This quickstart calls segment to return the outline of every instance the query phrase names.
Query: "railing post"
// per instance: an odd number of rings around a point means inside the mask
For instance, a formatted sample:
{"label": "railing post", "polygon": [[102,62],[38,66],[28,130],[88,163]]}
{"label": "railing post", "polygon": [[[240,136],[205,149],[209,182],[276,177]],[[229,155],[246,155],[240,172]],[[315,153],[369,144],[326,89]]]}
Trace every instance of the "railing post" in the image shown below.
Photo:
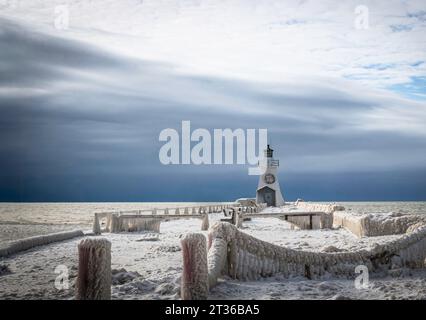
{"label": "railing post", "polygon": [[206,239],[203,234],[190,233],[184,236],[181,240],[183,259],[183,265],[181,289],[181,298],[184,300],[204,300],[208,298],[208,275],[207,252]]}
{"label": "railing post", "polygon": [[237,228],[242,228],[243,222],[243,215],[245,215],[241,212],[235,212],[235,224]]}
{"label": "railing post", "polygon": [[115,215],[114,213],[112,214],[111,215],[111,226],[110,231],[111,233],[118,232],[120,231],[119,222],[119,218],[116,213]]}
{"label": "railing post", "polygon": [[106,238],[86,238],[81,241],[78,246],[79,263],[78,268],[78,274],[76,282],[76,300],[107,300],[111,299],[111,244]]}
{"label": "railing post", "polygon": [[207,213],[204,213],[203,215],[201,229],[203,231],[205,231],[209,229],[209,218]]}
{"label": "railing post", "polygon": [[101,233],[100,223],[99,220],[98,215],[96,212],[94,215],[93,232],[96,235],[100,235]]}

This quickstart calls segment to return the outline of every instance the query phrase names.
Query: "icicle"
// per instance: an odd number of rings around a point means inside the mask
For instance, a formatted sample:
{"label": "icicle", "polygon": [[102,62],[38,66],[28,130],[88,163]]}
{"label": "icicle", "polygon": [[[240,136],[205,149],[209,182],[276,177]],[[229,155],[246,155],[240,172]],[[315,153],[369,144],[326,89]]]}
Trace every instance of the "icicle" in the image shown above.
{"label": "icicle", "polygon": [[232,241],[229,246],[229,251],[228,268],[228,272],[230,277],[234,279],[236,278],[237,270],[236,271],[238,260],[238,250],[237,246],[236,241]]}
{"label": "icicle", "polygon": [[115,233],[120,231],[119,226],[119,218],[117,214],[112,214],[111,217],[111,233]]}
{"label": "icicle", "polygon": [[241,280],[243,280],[243,276],[244,262],[244,250],[240,248],[239,253],[238,251],[238,256],[237,273],[237,278]]}
{"label": "icicle", "polygon": [[217,284],[217,280],[226,266],[227,250],[227,242],[223,239],[218,238],[214,239],[213,238],[210,248],[208,252],[209,287],[211,288]]}

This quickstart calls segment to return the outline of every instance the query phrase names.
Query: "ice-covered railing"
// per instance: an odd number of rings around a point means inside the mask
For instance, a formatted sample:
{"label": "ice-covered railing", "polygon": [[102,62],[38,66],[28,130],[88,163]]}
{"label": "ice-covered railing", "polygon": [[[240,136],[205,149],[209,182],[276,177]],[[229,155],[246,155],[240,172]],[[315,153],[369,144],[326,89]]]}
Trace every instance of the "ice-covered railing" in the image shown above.
{"label": "ice-covered railing", "polygon": [[289,206],[270,210],[266,208],[266,204],[262,204],[254,206],[232,206],[229,208],[224,210],[225,217],[232,217],[228,219],[222,219],[222,221],[226,221],[238,226],[241,227],[243,221],[250,220],[256,218],[267,218],[271,217],[281,219],[291,223],[292,227],[295,227],[303,229],[319,229],[332,228],[333,222],[333,213],[337,210],[344,210],[343,206],[338,206],[334,204],[326,204],[304,203],[304,204]]}
{"label": "ice-covered railing", "polygon": [[333,226],[336,227],[343,227],[359,237],[366,237],[390,235],[397,234],[401,234],[405,233],[418,225],[426,224],[426,214],[412,214],[390,213],[356,213],[344,211],[334,213]]}
{"label": "ice-covered railing", "polygon": [[332,228],[333,224],[333,215],[335,211],[344,210],[344,207],[333,204],[323,204],[309,203],[301,201],[297,201],[294,205],[287,205],[279,210],[267,210],[264,206],[257,210],[259,208],[246,208],[246,211],[242,208],[238,208],[239,219],[242,221],[247,219],[275,217],[289,222],[294,227],[305,229],[319,229]]}
{"label": "ice-covered railing", "polygon": [[344,207],[333,203],[331,204],[306,202],[302,200],[297,200],[295,206],[298,210],[302,210],[310,212],[321,212],[321,214],[314,216],[310,215],[310,216],[297,215],[288,217],[288,221],[302,229],[317,229],[332,228],[333,224],[334,216],[335,212],[344,210]]}
{"label": "ice-covered railing", "polygon": [[389,263],[393,256],[399,256],[401,260],[401,266],[424,267],[424,261],[426,257],[426,225],[420,226],[412,232],[384,245],[379,245],[371,250],[363,250],[351,252],[342,252],[334,253],[301,251],[275,245],[258,239],[238,230],[235,226],[225,223],[217,223],[210,229],[208,242],[209,273],[212,285],[219,275],[218,271],[223,272],[233,278],[244,280],[253,280],[279,273],[286,275],[302,275],[310,278],[328,273],[338,275],[353,275],[355,266],[361,264],[366,264],[372,271],[382,265]]}
{"label": "ice-covered railing", "polygon": [[163,221],[194,218],[202,220],[201,226],[201,230],[207,230],[209,226],[209,219],[207,213],[203,213],[199,214],[177,215],[140,215],[118,214],[111,214],[106,216],[105,228],[101,229],[99,221],[98,214],[95,214],[93,229],[95,234],[99,234],[102,232],[109,232],[113,233],[124,232],[151,231],[156,232],[160,232],[160,226]]}
{"label": "ice-covered railing", "polygon": [[315,211],[319,211],[327,213],[332,213],[336,211],[342,211],[346,209],[342,206],[334,203],[324,203],[306,202],[302,200],[299,200],[295,202],[295,207],[299,209],[306,210]]}
{"label": "ice-covered railing", "polygon": [[[99,235],[102,231],[115,233],[118,232],[125,232],[142,231],[142,230],[158,232],[160,231],[161,222],[168,220],[195,218],[202,219],[201,230],[207,230],[209,226],[208,214],[220,212],[230,209],[232,205],[218,205],[216,206],[204,206],[178,207],[158,209],[157,208],[141,210],[134,210],[110,212],[98,212],[94,214],[93,232]],[[101,228],[101,221],[104,220],[103,228]]]}
{"label": "ice-covered railing", "polygon": [[13,241],[3,247],[0,247],[0,257],[4,257],[37,247],[37,246],[41,246],[56,242],[67,240],[74,238],[83,236],[84,234],[82,230],[73,230],[71,231],[65,231],[44,235],[40,235],[21,239]]}
{"label": "ice-covered railing", "polygon": [[[368,237],[390,235],[401,234],[406,233],[409,229],[418,225],[426,224],[426,215],[418,214],[411,214],[394,212],[386,213],[362,213],[350,211],[346,211],[343,206],[336,204],[314,203],[301,201],[297,201],[294,206],[299,210],[322,211],[325,213],[320,218],[314,219],[314,229],[321,225],[331,228],[343,227],[358,237]],[[291,222],[303,228],[309,225],[307,218],[292,217]]]}
{"label": "ice-covered railing", "polygon": [[[242,232],[234,225],[224,222],[218,222],[210,229],[208,237],[208,249],[202,251],[199,246],[193,244],[191,247],[196,247],[199,252],[191,255],[207,254],[207,263],[205,267],[208,271],[208,285],[210,289],[216,284],[219,277],[225,275],[237,280],[257,280],[262,277],[268,277],[279,273],[285,276],[303,276],[309,279],[320,277],[326,274],[338,276],[355,276],[355,266],[364,265],[372,272],[380,270],[388,270],[405,267],[416,268],[424,268],[426,256],[426,224],[419,225],[408,233],[395,240],[383,245],[377,245],[373,250],[362,250],[351,252],[338,252],[334,253],[322,252],[311,252],[291,249],[263,241]],[[182,272],[195,272],[190,267]],[[194,239],[194,237],[186,237],[183,239]],[[187,252],[183,251],[185,261]]]}
{"label": "ice-covered railing", "polygon": [[319,211],[300,211],[296,212],[284,212],[270,213],[266,212],[258,213],[240,213],[239,219],[243,221],[244,220],[258,218],[268,218],[272,217],[287,221],[287,222],[291,223],[292,227],[297,227],[301,229],[319,229],[332,228],[332,216],[328,213],[323,212]]}
{"label": "ice-covered railing", "polygon": [[188,214],[195,214],[221,212],[224,208],[228,208],[232,205],[210,205],[206,206],[198,205],[197,206],[177,207],[156,208],[144,209],[124,210],[114,211],[100,212],[96,212],[99,218],[101,218],[113,214],[117,215],[121,214],[122,215],[126,214],[145,215],[157,215],[157,214],[161,215],[176,214],[176,215],[183,214],[187,215]]}

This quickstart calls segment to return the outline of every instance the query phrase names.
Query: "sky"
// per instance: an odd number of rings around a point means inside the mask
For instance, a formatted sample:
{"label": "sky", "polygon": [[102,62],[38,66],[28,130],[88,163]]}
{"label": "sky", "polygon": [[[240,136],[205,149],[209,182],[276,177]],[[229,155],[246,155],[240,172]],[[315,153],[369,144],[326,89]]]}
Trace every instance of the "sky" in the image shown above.
{"label": "sky", "polygon": [[237,198],[255,196],[258,177],[248,175],[246,165],[163,165],[159,159],[159,151],[164,142],[159,141],[159,133],[168,127],[180,131],[182,121],[189,120],[193,129],[267,129],[270,143],[280,161],[279,179],[284,197],[289,200],[356,201],[426,200],[426,3],[422,1],[342,1],[202,0],[40,1],[0,0],[0,201],[231,201]]}

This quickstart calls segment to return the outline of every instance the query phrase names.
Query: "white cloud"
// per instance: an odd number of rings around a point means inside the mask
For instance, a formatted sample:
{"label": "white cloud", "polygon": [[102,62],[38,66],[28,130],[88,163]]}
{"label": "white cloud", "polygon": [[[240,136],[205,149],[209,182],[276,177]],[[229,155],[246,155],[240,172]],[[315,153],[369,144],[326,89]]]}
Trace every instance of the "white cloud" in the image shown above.
{"label": "white cloud", "polygon": [[[173,64],[183,72],[247,79],[258,81],[291,81],[294,77],[303,78],[319,77],[346,78],[377,88],[410,81],[410,77],[426,75],[426,63],[413,67],[414,63],[426,60],[426,22],[421,12],[426,10],[425,1],[366,1],[370,16],[370,29],[358,30],[354,28],[355,8],[360,5],[360,1],[252,1],[240,0],[230,1],[200,0],[184,1],[178,0],[66,1],[70,8],[70,29],[66,31],[53,30],[54,5],[64,1],[18,1],[19,7],[3,11],[4,16],[23,20],[30,24],[47,26],[61,36],[88,41],[105,48],[138,58],[158,60]],[[390,65],[388,69],[380,70],[366,67],[380,64]]]}

